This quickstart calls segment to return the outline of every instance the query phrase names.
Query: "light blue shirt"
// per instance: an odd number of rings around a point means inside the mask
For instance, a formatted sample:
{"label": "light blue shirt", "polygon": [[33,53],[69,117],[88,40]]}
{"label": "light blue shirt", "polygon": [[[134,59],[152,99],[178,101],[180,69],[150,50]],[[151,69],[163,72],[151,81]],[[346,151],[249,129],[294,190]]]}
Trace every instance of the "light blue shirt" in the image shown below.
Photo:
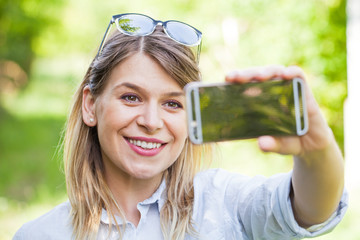
{"label": "light blue shirt", "polygon": [[[278,240],[285,239],[299,239],[307,237],[314,237],[329,232],[338,224],[345,214],[348,204],[348,194],[344,193],[337,209],[328,221],[308,229],[301,228],[294,219],[291,204],[289,197],[291,186],[291,173],[278,174],[268,178],[261,176],[249,177],[219,169],[213,169],[198,173],[194,180],[194,189],[195,193],[193,218],[199,239],[223,240],[274,239]],[[35,239],[39,240],[48,239],[72,239],[72,231],[69,212],[71,207],[69,202],[65,202],[39,218],[23,225],[13,238],[14,240],[27,239]],[[130,222],[124,223],[121,219],[117,218],[120,228],[125,224],[126,230],[122,239],[157,240],[163,239],[160,224],[160,211],[166,199],[165,182],[162,182],[156,192],[148,199],[138,204],[138,208],[141,214],[141,218],[137,228]],[[103,210],[97,239],[119,239],[119,234],[115,228],[109,238],[108,231],[109,224],[107,213]],[[186,239],[196,239],[192,236],[187,236]]]}

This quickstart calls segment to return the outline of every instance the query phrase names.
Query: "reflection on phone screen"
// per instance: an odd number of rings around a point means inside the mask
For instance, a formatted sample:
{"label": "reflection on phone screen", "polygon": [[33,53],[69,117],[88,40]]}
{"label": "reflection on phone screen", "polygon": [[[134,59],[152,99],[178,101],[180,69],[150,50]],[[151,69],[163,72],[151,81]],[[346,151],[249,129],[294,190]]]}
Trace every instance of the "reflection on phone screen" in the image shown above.
{"label": "reflection on phone screen", "polygon": [[260,83],[255,83],[227,85],[212,87],[199,87],[199,93],[203,141],[207,142],[245,138],[250,138],[265,135],[297,135],[293,85],[292,81],[283,81],[277,80]]}

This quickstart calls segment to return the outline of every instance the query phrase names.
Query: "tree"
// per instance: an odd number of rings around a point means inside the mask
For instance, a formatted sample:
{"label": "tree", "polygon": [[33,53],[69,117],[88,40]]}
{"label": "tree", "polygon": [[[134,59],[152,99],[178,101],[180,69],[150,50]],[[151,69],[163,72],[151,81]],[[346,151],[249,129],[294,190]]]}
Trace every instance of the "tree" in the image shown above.
{"label": "tree", "polygon": [[[40,0],[1,0],[0,3],[0,88],[0,92],[10,88],[8,87],[17,88],[26,85],[28,77],[26,76],[31,72],[31,67],[35,57],[34,47],[42,33],[45,29],[50,27],[59,22],[59,8],[62,4],[63,0],[42,1]],[[53,13],[57,10],[57,14]]]}

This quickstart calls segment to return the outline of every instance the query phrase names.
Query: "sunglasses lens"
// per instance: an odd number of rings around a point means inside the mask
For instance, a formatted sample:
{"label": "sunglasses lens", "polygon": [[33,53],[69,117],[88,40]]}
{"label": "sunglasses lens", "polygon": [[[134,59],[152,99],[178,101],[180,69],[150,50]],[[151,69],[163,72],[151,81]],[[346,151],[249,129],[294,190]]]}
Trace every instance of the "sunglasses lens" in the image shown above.
{"label": "sunglasses lens", "polygon": [[125,15],[121,17],[116,20],[118,26],[122,31],[123,32],[129,35],[133,35],[142,36],[147,35],[152,32],[155,26],[154,25],[153,20],[145,16],[141,15],[129,14],[130,15]]}
{"label": "sunglasses lens", "polygon": [[172,38],[181,43],[185,45],[190,46],[198,45],[200,42],[201,35],[193,28],[183,23],[174,21],[172,21],[166,23],[166,28],[167,32],[170,36]]}

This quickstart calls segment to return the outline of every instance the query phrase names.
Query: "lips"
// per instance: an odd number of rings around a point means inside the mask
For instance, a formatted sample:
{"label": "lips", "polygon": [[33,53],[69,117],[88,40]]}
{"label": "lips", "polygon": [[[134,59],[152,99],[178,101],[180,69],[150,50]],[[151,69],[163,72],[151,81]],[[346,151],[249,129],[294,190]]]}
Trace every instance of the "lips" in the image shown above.
{"label": "lips", "polygon": [[145,138],[141,137],[137,137],[135,138],[125,138],[131,149],[138,154],[144,156],[154,156],[161,152],[161,151],[165,146],[167,144],[157,139]]}

